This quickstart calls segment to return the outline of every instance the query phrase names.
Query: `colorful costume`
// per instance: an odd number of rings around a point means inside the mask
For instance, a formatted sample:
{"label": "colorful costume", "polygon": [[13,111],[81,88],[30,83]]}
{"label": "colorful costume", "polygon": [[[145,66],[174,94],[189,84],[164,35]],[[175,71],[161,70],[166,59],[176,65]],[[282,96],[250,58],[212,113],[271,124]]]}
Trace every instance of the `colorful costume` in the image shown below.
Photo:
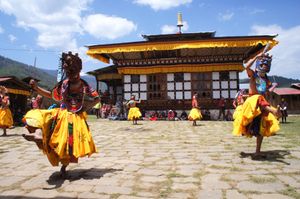
{"label": "colorful costume", "polygon": [[78,158],[88,155],[89,156],[93,153],[97,152],[90,130],[86,122],[87,114],[83,111],[84,101],[87,98],[95,98],[99,97],[97,92],[92,89],[84,80],[80,79],[81,86],[79,91],[75,93],[70,93],[70,83],[68,79],[66,79],[55,87],[52,92],[53,99],[57,101],[61,102],[61,107],[49,110],[39,110],[37,109],[29,111],[24,117],[26,124],[30,126],[42,129],[43,135],[43,152],[47,155],[48,159],[53,166],[57,166],[60,161],[64,166],[70,162],[78,162]]}
{"label": "colorful costume", "polygon": [[276,119],[274,115],[264,110],[265,107],[270,105],[266,100],[264,96],[267,90],[271,85],[271,83],[266,76],[266,78],[260,77],[257,73],[254,73],[254,79],[256,83],[256,89],[259,94],[255,94],[247,98],[245,102],[237,107],[235,112],[233,116],[234,120],[233,127],[233,134],[238,136],[243,135],[249,137],[262,135],[260,136],[270,136],[276,133],[279,129],[279,123],[277,119]]}
{"label": "colorful costume", "polygon": [[192,101],[192,107],[193,107],[189,114],[188,118],[190,121],[194,121],[202,119],[202,117],[200,109],[198,107],[198,103],[197,98],[194,94]]}
{"label": "colorful costume", "polygon": [[12,114],[10,110],[8,105],[6,104],[9,104],[9,97],[7,96],[0,96],[0,128],[8,128],[12,126],[13,126],[13,119]]}
{"label": "colorful costume", "polygon": [[198,120],[202,119],[201,111],[197,108],[192,108],[192,109],[189,114],[188,119],[191,121]]}
{"label": "colorful costume", "polygon": [[135,100],[131,100],[127,103],[130,107],[128,115],[128,120],[134,120],[139,119],[142,115],[139,108],[135,106],[137,105],[136,104]]}

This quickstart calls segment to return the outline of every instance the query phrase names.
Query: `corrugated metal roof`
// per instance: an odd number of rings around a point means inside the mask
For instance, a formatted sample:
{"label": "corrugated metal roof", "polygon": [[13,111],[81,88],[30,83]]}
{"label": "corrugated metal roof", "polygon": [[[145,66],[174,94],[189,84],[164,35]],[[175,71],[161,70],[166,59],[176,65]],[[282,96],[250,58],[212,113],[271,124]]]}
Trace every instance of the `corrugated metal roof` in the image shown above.
{"label": "corrugated metal roof", "polygon": [[294,83],[290,85],[292,86],[291,87],[295,88],[300,89],[300,83]]}
{"label": "corrugated metal roof", "polygon": [[10,77],[5,77],[1,78],[0,76],[0,82],[10,80],[8,79],[13,79]]}
{"label": "corrugated metal roof", "polygon": [[300,95],[300,90],[292,88],[275,88],[274,90],[274,94],[275,93],[278,95]]}

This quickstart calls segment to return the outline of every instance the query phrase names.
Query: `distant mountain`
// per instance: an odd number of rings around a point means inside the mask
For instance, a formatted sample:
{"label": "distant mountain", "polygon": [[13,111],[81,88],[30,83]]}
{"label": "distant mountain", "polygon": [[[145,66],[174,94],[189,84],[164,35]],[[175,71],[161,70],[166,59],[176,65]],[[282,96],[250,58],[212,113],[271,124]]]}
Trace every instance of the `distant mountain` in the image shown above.
{"label": "distant mountain", "polygon": [[[96,80],[94,76],[89,75],[85,75],[80,77],[87,82],[87,84],[88,82],[90,86],[96,89]],[[55,77],[55,81],[56,80],[57,72],[58,71],[54,70],[40,69],[42,70],[50,75]]]}
{"label": "distant mountain", "polygon": [[39,83],[42,86],[49,89],[53,87],[55,85],[56,79],[52,76],[40,69],[20,62],[4,57],[0,55],[0,76],[15,76],[20,79],[22,79],[28,77],[32,77],[41,80]]}
{"label": "distant mountain", "polygon": [[[300,80],[299,79],[295,79],[287,78],[279,76],[269,76],[269,78],[271,82],[275,82],[279,84],[278,85],[277,87],[290,87],[292,83],[300,83]],[[249,83],[249,79],[247,78],[245,79],[240,79],[240,83]]]}
{"label": "distant mountain", "polygon": [[[0,55],[0,76],[15,76],[20,79],[22,79],[28,77],[32,77],[40,80],[39,84],[43,87],[48,89],[52,89],[55,85],[57,83],[56,78],[57,72],[56,70],[52,70],[42,69],[29,65],[20,62],[4,57]],[[89,83],[93,88],[96,88],[96,81],[94,77],[95,76],[91,76],[87,75],[88,76],[82,76],[82,80],[83,79]]]}

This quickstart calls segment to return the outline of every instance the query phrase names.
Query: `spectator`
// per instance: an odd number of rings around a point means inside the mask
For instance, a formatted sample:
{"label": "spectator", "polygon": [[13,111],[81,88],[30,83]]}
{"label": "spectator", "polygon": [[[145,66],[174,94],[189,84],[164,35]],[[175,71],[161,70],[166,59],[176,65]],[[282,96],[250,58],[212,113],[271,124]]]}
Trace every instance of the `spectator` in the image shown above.
{"label": "spectator", "polygon": [[37,95],[35,99],[34,96],[31,101],[32,110],[33,109],[41,109],[42,107],[41,108],[42,102],[42,96],[41,95]]}
{"label": "spectator", "polygon": [[220,120],[222,114],[222,120],[225,120],[226,116],[225,115],[225,104],[226,102],[223,96],[221,96],[221,97],[218,104],[219,112],[218,120]]}
{"label": "spectator", "polygon": [[286,124],[286,117],[288,116],[287,112],[287,108],[288,104],[285,100],[286,99],[282,98],[280,103],[279,106],[281,112],[282,118],[282,123],[283,123],[285,122]]}
{"label": "spectator", "polygon": [[168,113],[168,120],[171,121],[175,120],[175,114],[173,110],[169,110]]}
{"label": "spectator", "polygon": [[180,119],[183,120],[187,120],[188,116],[186,112],[183,110],[180,116]]}
{"label": "spectator", "polygon": [[205,120],[210,120],[211,118],[210,112],[207,108],[207,110],[205,110],[204,115]]}
{"label": "spectator", "polygon": [[98,102],[93,108],[95,112],[96,117],[97,119],[101,117],[101,105],[102,107],[101,102]]}
{"label": "spectator", "polygon": [[232,121],[233,120],[231,111],[228,109],[226,113],[226,118],[225,116],[226,120],[227,121]]}

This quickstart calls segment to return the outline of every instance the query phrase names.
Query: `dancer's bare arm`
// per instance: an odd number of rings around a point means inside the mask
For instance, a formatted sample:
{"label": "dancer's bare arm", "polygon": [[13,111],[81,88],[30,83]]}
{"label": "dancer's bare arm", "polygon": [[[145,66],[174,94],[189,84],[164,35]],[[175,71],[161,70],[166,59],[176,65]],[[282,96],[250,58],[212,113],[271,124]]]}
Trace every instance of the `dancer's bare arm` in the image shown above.
{"label": "dancer's bare arm", "polygon": [[34,90],[39,94],[43,96],[48,98],[52,98],[51,92],[45,89],[38,86],[36,81],[32,79],[31,79],[29,83],[32,89]]}

